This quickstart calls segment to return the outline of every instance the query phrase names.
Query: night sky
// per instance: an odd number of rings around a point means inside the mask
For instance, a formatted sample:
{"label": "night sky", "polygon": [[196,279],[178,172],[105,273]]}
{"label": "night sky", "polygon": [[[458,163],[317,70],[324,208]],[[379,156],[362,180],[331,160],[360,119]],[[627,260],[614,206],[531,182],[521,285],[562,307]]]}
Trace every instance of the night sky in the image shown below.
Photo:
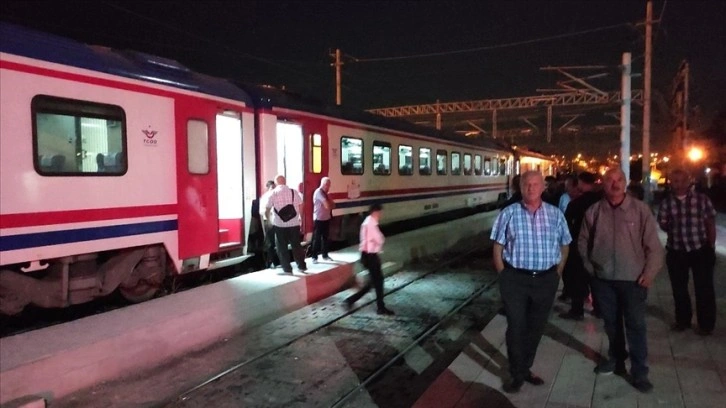
{"label": "night sky", "polygon": [[[541,66],[606,65],[613,67],[609,76],[591,82],[606,91],[620,90],[618,68],[623,51],[633,52],[634,72],[643,72],[644,28],[635,24],[645,19],[645,1],[502,1],[250,1],[246,0],[193,2],[151,1],[25,1],[5,0],[0,7],[3,20],[80,40],[85,43],[137,50],[174,59],[195,70],[217,76],[280,86],[330,103],[334,102],[334,75],[329,50],[339,47],[345,56],[343,75],[343,104],[357,109],[450,101],[537,95],[536,88],[553,88],[561,76],[540,70]],[[687,59],[691,69],[691,100],[702,126],[708,126],[713,115],[726,109],[726,2],[715,0],[691,1],[659,0],[653,2],[654,18],[664,17],[654,28],[653,80],[654,99],[669,100],[671,82],[681,61]],[[642,79],[635,77],[632,88],[642,88]],[[428,57],[400,58],[434,53]],[[654,105],[654,116],[660,108]]]}

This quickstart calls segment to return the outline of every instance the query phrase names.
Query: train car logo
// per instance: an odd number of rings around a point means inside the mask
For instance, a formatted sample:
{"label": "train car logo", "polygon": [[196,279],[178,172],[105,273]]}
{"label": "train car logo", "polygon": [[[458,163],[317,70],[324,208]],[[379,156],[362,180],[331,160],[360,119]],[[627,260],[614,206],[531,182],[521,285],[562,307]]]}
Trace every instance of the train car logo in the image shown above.
{"label": "train car logo", "polygon": [[156,146],[158,142],[154,137],[157,135],[158,131],[152,130],[150,125],[147,129],[143,129],[142,132],[145,136],[146,137],[143,141],[145,145],[150,146]]}

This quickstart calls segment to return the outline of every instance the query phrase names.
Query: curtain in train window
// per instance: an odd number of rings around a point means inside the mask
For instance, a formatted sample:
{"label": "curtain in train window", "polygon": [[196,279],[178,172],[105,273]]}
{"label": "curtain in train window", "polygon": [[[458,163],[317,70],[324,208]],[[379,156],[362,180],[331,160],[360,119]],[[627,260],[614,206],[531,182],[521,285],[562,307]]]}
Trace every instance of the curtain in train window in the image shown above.
{"label": "curtain in train window", "polygon": [[374,141],[373,144],[372,158],[373,164],[373,174],[378,175],[391,175],[391,144],[386,142]]}
{"label": "curtain in train window", "polygon": [[437,162],[437,175],[446,175],[447,173],[447,151],[445,150],[437,150],[437,154],[436,158]]}
{"label": "curtain in train window", "polygon": [[413,175],[413,149],[411,146],[403,145],[399,145],[398,152],[398,159],[399,161],[398,166],[400,175]]}
{"label": "curtain in train window", "polygon": [[472,162],[472,158],[471,154],[465,153],[464,156],[464,175],[472,175],[473,171]]}
{"label": "curtain in train window", "polygon": [[432,175],[431,162],[431,148],[419,148],[419,173],[422,175]]}
{"label": "curtain in train window", "polygon": [[475,175],[479,176],[482,175],[482,160],[481,156],[477,154],[474,158],[474,169]]}
{"label": "curtain in train window", "polygon": [[189,120],[187,123],[187,159],[188,171],[192,174],[209,174],[209,147],[208,124],[200,120]]}
{"label": "curtain in train window", "polygon": [[40,95],[34,97],[31,103],[31,111],[33,122],[34,163],[37,172],[42,175],[72,175],[89,176],[124,175],[127,169],[125,113],[121,107],[84,101]]}
{"label": "curtain in train window", "polygon": [[361,139],[343,136],[341,139],[341,173],[345,175],[360,175],[364,173],[363,152],[363,140]]}
{"label": "curtain in train window", "polygon": [[451,155],[451,174],[454,175],[460,175],[461,173],[461,154],[458,152],[452,152]]}

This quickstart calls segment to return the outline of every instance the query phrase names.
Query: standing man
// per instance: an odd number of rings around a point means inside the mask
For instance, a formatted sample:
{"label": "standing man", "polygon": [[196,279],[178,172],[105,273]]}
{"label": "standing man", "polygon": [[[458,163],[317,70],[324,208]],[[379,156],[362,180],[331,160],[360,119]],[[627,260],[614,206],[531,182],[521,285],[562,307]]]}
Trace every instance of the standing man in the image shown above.
{"label": "standing man", "polygon": [[578,246],[585,268],[593,278],[591,284],[603,318],[605,330],[609,340],[608,359],[601,362],[594,370],[599,374],[625,374],[625,360],[628,356],[625,347],[626,334],[631,362],[632,385],[639,391],[646,393],[654,388],[648,377],[646,315],[647,292],[657,274],[663,266],[664,250],[658,238],[655,218],[646,204],[626,194],[626,177],[620,168],[611,168],[603,176],[604,198],[594,204],[586,211],[578,239]]}
{"label": "standing man", "polygon": [[272,220],[267,215],[267,204],[275,187],[275,182],[269,179],[266,183],[266,192],[260,197],[259,204],[259,212],[261,217],[264,236],[264,242],[263,246],[266,268],[276,268],[279,264],[279,259],[276,253],[275,238],[273,229]]}
{"label": "standing man", "polygon": [[672,194],[660,204],[657,220],[661,229],[667,233],[667,249],[666,262],[671,283],[674,301],[676,321],[672,328],[676,331],[682,331],[691,327],[692,312],[690,296],[688,291],[689,269],[693,271],[694,288],[696,303],[696,313],[698,324],[696,333],[700,335],[711,335],[714,329],[716,317],[716,307],[714,287],[715,246],[716,236],[715,219],[716,213],[711,201],[705,194],[689,190],[689,177],[684,170],[678,169],[671,172],[670,177]]}
{"label": "standing man", "polygon": [[[569,293],[571,300],[571,307],[569,311],[558,315],[562,318],[579,321],[584,320],[584,303],[590,292],[590,276],[583,266],[583,261],[578,248],[578,241],[572,240],[563,278],[569,285]],[[602,193],[595,190],[596,175],[589,172],[582,172],[578,177],[578,189],[581,195],[570,202],[565,213],[565,217],[572,237],[578,237],[585,214],[588,208],[602,199]],[[599,316],[599,309],[593,296],[593,315]]]}
{"label": "standing man", "polygon": [[506,339],[511,380],[503,384],[503,391],[510,393],[518,392],[525,381],[539,386],[545,382],[530,371],[559,283],[560,276],[566,260],[571,239],[564,216],[557,207],[543,202],[541,197],[545,187],[542,175],[536,171],[527,171],[521,177],[522,201],[504,208],[497,217],[490,236],[494,242],[493,255],[494,267],[499,274],[500,291],[506,314],[508,325]]}
{"label": "standing man", "polygon": [[[288,244],[292,248],[292,252],[299,272],[304,272],[307,270],[304,258],[304,252],[300,244],[301,208],[303,200],[300,193],[286,186],[286,178],[279,174],[275,179],[276,187],[272,192],[266,206],[266,218],[269,218],[273,209],[275,215],[272,219],[273,229],[276,240],[276,248],[284,272],[288,274],[292,274],[288,249]],[[290,205],[294,210],[294,215],[285,221],[286,214],[293,214],[290,210]]]}
{"label": "standing man", "polygon": [[313,265],[317,263],[318,254],[322,254],[322,259],[329,261],[333,260],[328,256],[328,241],[330,220],[332,217],[332,210],[334,206],[333,200],[329,199],[328,194],[331,184],[329,177],[322,177],[320,187],[316,189],[313,195],[314,209],[313,215],[314,223],[314,228],[312,242],[312,254],[311,256]]}
{"label": "standing man", "polygon": [[383,207],[379,204],[373,204],[370,208],[370,213],[361,225],[360,232],[360,241],[359,248],[361,252],[361,263],[368,269],[370,278],[368,283],[356,293],[345,300],[346,307],[350,309],[354,303],[369,291],[372,285],[376,290],[377,313],[381,315],[392,315],[395,313],[385,307],[383,288],[383,276],[379,254],[382,250],[385,238],[379,228],[379,223]]}

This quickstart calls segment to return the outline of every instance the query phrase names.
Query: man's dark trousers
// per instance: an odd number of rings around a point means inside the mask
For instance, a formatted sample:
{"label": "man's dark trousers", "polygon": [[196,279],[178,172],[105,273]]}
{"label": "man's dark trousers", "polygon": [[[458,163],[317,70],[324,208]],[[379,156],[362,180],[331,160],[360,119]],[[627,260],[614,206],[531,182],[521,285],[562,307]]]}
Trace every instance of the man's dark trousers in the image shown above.
{"label": "man's dark trousers", "polygon": [[553,304],[559,283],[559,277],[554,266],[537,277],[507,265],[500,275],[499,281],[501,298],[505,309],[508,325],[506,333],[507,350],[511,376],[513,380],[524,380],[528,375],[533,362]]}
{"label": "man's dark trousers", "polygon": [[691,301],[688,291],[689,269],[692,269],[696,302],[696,314],[699,328],[707,332],[714,331],[716,316],[716,306],[714,286],[714,270],[715,254],[712,247],[705,245],[699,249],[687,252],[668,249],[666,260],[674,298],[676,323],[685,327],[690,326],[692,315]]}
{"label": "man's dark trousers", "polygon": [[646,326],[647,288],[640,286],[636,281],[621,281],[592,278],[592,288],[599,305],[601,314],[604,322],[604,327],[609,340],[609,359],[617,362],[625,360],[628,356],[625,345],[626,336],[631,362],[631,375],[636,379],[647,378],[649,370],[647,364],[647,335]]}
{"label": "man's dark trousers", "polygon": [[291,273],[290,255],[288,249],[288,244],[292,249],[292,253],[295,261],[299,269],[305,270],[306,266],[304,260],[304,252],[300,244],[300,226],[284,227],[279,227],[275,226],[273,228],[275,235],[277,253],[280,259],[283,270],[285,272]]}
{"label": "man's dark trousers", "polygon": [[377,253],[371,253],[361,252],[361,262],[368,270],[370,279],[359,291],[348,298],[347,301],[351,304],[355,302],[368,292],[372,286],[375,288],[377,306],[379,310],[385,308],[383,288],[383,277],[380,258]]}
{"label": "man's dark trousers", "polygon": [[312,242],[312,252],[311,257],[316,260],[318,256],[321,253],[323,258],[328,258],[328,244],[329,230],[330,220],[321,221],[317,219],[314,223],[314,228]]}

